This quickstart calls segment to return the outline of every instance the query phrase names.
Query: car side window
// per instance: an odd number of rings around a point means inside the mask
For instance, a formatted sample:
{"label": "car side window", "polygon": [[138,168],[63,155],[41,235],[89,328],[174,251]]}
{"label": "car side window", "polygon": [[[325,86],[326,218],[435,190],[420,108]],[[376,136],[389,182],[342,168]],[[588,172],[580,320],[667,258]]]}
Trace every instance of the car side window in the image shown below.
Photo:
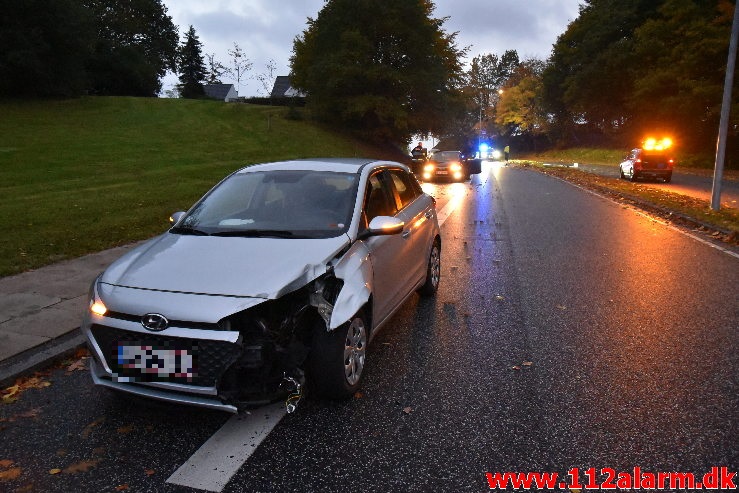
{"label": "car side window", "polygon": [[387,191],[382,177],[382,173],[376,173],[369,178],[365,195],[364,216],[365,228],[373,218],[379,216],[392,216],[396,212],[395,207],[391,205]]}
{"label": "car side window", "polygon": [[391,180],[392,187],[396,193],[398,204],[398,209],[402,209],[413,201],[418,195],[408,175],[398,170],[391,170],[389,173]]}

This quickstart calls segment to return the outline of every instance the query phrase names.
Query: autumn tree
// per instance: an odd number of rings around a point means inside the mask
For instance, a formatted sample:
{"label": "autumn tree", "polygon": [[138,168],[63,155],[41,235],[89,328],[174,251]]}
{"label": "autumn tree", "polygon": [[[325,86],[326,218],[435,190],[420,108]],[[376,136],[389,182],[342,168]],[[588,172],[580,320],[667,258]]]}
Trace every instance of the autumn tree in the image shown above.
{"label": "autumn tree", "polygon": [[542,74],[545,68],[545,63],[540,60],[531,58],[524,61],[517,66],[506,81],[497,106],[496,123],[510,135],[529,134],[533,135],[542,134],[549,130],[549,119],[542,103]]}
{"label": "autumn tree", "polygon": [[465,93],[472,104],[468,104],[468,108],[472,113],[472,119],[479,119],[479,124],[478,132],[491,132],[495,130],[496,112],[502,86],[505,82],[514,72],[520,63],[516,50],[508,50],[500,57],[495,54],[484,54],[474,57],[466,76]]}
{"label": "autumn tree", "polygon": [[291,79],[294,86],[307,94],[307,105],[317,118],[362,134],[365,138],[380,142],[405,142],[415,133],[440,132],[444,127],[445,116],[459,101],[457,96],[462,73],[460,59],[465,53],[455,45],[456,33],[448,33],[443,30],[444,19],[433,18],[434,4],[428,0],[409,0],[401,2],[389,2],[378,0],[328,0],[315,19],[309,18],[307,29],[295,39],[291,61]]}
{"label": "autumn tree", "polygon": [[180,83],[178,87],[181,97],[186,98],[199,98],[205,95],[203,84],[206,77],[206,70],[203,59],[202,52],[202,45],[192,24],[186,34],[179,51],[179,79]]}

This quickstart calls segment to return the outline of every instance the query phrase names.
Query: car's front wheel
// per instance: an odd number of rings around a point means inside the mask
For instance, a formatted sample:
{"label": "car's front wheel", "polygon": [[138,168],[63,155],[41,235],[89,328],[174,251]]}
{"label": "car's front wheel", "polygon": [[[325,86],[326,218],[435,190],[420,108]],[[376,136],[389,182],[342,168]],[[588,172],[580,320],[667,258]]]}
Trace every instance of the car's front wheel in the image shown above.
{"label": "car's front wheel", "polygon": [[368,343],[368,333],[369,327],[364,312],[361,310],[348,321],[332,331],[327,331],[322,322],[316,329],[311,356],[309,361],[311,378],[317,394],[322,397],[332,399],[348,399],[359,389],[366,359],[366,351]]}
{"label": "car's front wheel", "polygon": [[630,170],[629,174],[628,176],[630,181],[635,182],[637,181],[638,175],[634,169],[633,166]]}

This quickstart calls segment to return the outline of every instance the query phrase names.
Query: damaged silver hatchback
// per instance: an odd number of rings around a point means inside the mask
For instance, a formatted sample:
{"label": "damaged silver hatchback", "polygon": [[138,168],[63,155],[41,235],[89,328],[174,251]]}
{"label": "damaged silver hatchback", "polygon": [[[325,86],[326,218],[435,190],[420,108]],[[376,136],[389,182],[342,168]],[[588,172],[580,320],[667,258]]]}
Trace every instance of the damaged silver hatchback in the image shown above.
{"label": "damaged silver hatchback", "polygon": [[216,185],[187,212],[173,213],[170,230],[129,252],[106,269],[91,285],[89,306],[81,326],[93,356],[91,371],[96,384],[157,399],[235,412],[243,408],[287,397],[288,410],[292,410],[306,380],[320,397],[338,399],[351,397],[360,386],[370,340],[412,294],[433,295],[439,285],[441,244],[434,199],[424,193],[407,166],[391,162],[325,159],[292,161],[254,165],[235,172]]}

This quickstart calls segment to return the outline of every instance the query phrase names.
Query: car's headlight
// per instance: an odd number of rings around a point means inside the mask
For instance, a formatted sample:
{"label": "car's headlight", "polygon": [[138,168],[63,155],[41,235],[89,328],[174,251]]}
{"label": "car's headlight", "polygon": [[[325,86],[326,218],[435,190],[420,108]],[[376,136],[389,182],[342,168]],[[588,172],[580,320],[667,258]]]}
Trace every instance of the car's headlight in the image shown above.
{"label": "car's headlight", "polygon": [[434,171],[435,167],[435,165],[430,163],[427,163],[424,167],[424,171],[429,172],[430,172]]}
{"label": "car's headlight", "polygon": [[461,164],[457,162],[452,162],[449,167],[452,172],[458,172],[462,170],[462,168]]}
{"label": "car's headlight", "polygon": [[97,286],[100,279],[100,275],[92,284],[90,288],[89,295],[89,308],[91,312],[97,315],[102,316],[107,312],[107,308],[101,299],[97,291]]}

